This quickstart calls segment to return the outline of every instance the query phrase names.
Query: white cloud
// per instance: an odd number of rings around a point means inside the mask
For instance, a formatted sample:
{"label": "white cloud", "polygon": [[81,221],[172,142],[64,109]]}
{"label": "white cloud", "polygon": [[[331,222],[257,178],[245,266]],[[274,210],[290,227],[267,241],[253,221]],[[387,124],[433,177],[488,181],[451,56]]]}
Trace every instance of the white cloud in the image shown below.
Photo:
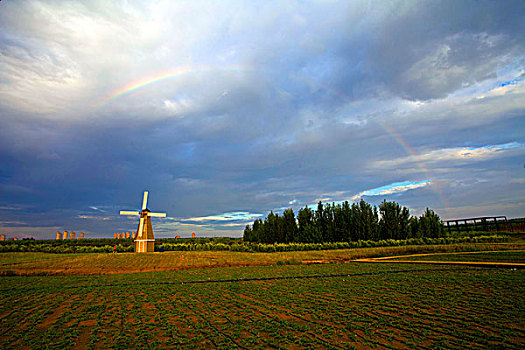
{"label": "white cloud", "polygon": [[509,82],[504,83],[490,90],[486,93],[483,93],[475,97],[477,99],[483,99],[491,97],[502,96],[508,94],[525,94],[525,81],[522,79],[514,79]]}
{"label": "white cloud", "polygon": [[96,216],[90,215],[77,215],[77,218],[85,220],[105,221],[110,221],[114,219],[113,217]]}
{"label": "white cloud", "polygon": [[376,168],[387,169],[413,163],[423,163],[430,164],[444,162],[468,163],[473,162],[483,161],[512,154],[513,150],[523,151],[525,146],[516,142],[497,145],[490,145],[479,147],[465,147],[449,148],[434,150],[428,152],[405,157],[398,158],[390,160],[383,160],[373,161],[369,167]]}
{"label": "white cloud", "polygon": [[262,216],[262,214],[257,214],[246,212],[231,212],[227,213],[216,215],[200,217],[182,218],[178,220],[185,221],[204,222],[208,221],[212,222],[217,221],[219,222],[224,221],[229,221],[250,220]]}
{"label": "white cloud", "polygon": [[398,182],[362,191],[356,194],[352,194],[347,191],[338,191],[331,193],[327,193],[323,194],[323,197],[318,198],[310,204],[315,206],[320,201],[326,203],[333,202],[336,204],[340,204],[345,201],[356,202],[364,196],[385,196],[393,194],[400,193],[415,189],[422,188],[433,184],[431,180],[423,180],[421,181],[408,181]]}
{"label": "white cloud", "polygon": [[175,115],[180,116],[189,110],[189,109],[192,105],[192,101],[190,99],[186,98],[181,98],[177,100],[169,100],[167,99],[163,101],[163,106],[167,113],[171,115]]}
{"label": "white cloud", "polygon": [[384,196],[399,193],[405,192],[411,190],[428,186],[433,183],[429,180],[423,180],[425,181],[414,182],[408,181],[397,183],[395,183],[380,187],[364,191],[358,194],[351,197],[351,201],[355,201],[359,199],[364,196]]}
{"label": "white cloud", "polygon": [[95,206],[90,206],[89,208],[96,211],[104,212],[106,211]]}

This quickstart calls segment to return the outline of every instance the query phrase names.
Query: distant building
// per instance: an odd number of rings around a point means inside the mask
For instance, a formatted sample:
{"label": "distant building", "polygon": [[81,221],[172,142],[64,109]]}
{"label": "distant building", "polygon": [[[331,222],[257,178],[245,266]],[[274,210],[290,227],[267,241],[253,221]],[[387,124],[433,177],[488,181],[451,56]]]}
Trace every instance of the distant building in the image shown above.
{"label": "distant building", "polygon": [[69,239],[68,238],[68,231],[64,231],[63,236],[63,240]]}
{"label": "distant building", "polygon": [[73,230],[70,234],[70,239],[74,240],[75,238],[76,240],[76,234]]}
{"label": "distant building", "polygon": [[0,241],[5,241],[6,239],[6,238],[5,234],[0,234]]}
{"label": "distant building", "polygon": [[195,232],[192,233],[192,238],[196,238]]}
{"label": "distant building", "polygon": [[80,234],[80,238],[79,236],[80,239],[84,239],[84,234],[82,231]]}
{"label": "distant building", "polygon": [[62,233],[59,231],[57,231],[56,240],[60,240],[62,237]]}

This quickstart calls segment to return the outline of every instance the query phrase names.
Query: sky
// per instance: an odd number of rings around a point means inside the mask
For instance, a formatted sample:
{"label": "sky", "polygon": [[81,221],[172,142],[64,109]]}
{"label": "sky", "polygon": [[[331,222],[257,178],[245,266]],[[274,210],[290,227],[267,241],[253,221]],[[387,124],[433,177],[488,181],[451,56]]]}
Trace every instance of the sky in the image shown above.
{"label": "sky", "polygon": [[112,237],[114,232],[137,230],[138,218],[119,216],[119,210],[140,210],[143,190],[149,190],[148,209],[166,213],[168,217],[152,219],[156,237],[241,236],[245,225],[266,214],[323,203],[396,201],[418,216],[428,207],[445,219],[501,215],[525,217],[525,2],[521,1],[156,1],[59,1],[5,0],[0,2],[0,233],[17,237],[55,238],[58,231],[84,232],[87,238]]}

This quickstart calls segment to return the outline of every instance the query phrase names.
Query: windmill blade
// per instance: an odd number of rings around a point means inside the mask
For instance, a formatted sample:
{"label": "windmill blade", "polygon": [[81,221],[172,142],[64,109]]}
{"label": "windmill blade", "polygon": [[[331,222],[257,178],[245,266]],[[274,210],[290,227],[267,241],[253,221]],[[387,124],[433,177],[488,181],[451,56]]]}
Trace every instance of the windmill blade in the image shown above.
{"label": "windmill blade", "polygon": [[144,219],[142,216],[140,219],[139,226],[137,234],[137,238],[142,238],[142,232],[144,224]]}
{"label": "windmill blade", "polygon": [[139,212],[133,211],[120,211],[120,215],[124,215],[139,216],[140,214]]}
{"label": "windmill blade", "polygon": [[150,212],[149,211],[148,216],[153,217],[166,217],[166,213],[156,213]]}
{"label": "windmill blade", "polygon": [[148,195],[148,191],[144,191],[143,202],[142,206],[142,210],[146,209],[147,207],[147,201]]}

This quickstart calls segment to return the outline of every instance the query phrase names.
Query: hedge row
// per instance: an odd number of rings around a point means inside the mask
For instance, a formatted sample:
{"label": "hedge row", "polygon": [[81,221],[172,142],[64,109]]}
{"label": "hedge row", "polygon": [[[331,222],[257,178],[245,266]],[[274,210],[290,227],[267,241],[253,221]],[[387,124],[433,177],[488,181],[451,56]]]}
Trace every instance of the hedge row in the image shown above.
{"label": "hedge row", "polygon": [[275,243],[273,244],[245,242],[241,244],[235,243],[231,245],[218,243],[194,244],[189,243],[183,244],[177,244],[165,243],[156,246],[156,249],[163,251],[224,251],[261,252],[278,252],[299,251],[322,250],[344,249],[374,247],[402,246],[409,245],[444,245],[462,243],[487,243],[508,242],[510,238],[506,236],[494,235],[486,236],[466,236],[460,237],[422,238],[414,238],[403,240],[393,240],[393,239],[374,241],[370,240],[353,242],[337,242],[315,243]]}
{"label": "hedge row", "polygon": [[[59,254],[66,253],[108,253],[113,252],[114,246],[109,245],[95,246],[77,246],[65,245],[57,246],[49,244],[39,244],[25,245],[13,243],[0,245],[0,252],[34,252],[55,253]],[[116,246],[118,252],[133,252],[134,248],[133,246],[124,246],[120,244]]]}
{"label": "hedge row", "polygon": [[[506,242],[510,240],[509,236],[493,235],[486,236],[464,236],[460,237],[422,238],[414,238],[403,240],[395,240],[391,239],[375,241],[369,240],[365,240],[354,242],[299,243],[276,243],[272,244],[245,242],[228,244],[211,242],[201,243],[185,242],[187,243],[157,243],[155,247],[156,251],[227,251],[250,252],[278,252],[299,251],[322,250],[344,249],[374,247],[380,247],[414,245],[442,245],[462,243],[487,243]],[[27,245],[14,242],[0,245],[0,252],[34,252],[57,253],[109,253],[113,252],[114,247],[110,245],[92,246],[56,246],[49,244],[35,244]],[[127,245],[117,244],[117,252],[133,252],[134,248],[132,245]]]}

